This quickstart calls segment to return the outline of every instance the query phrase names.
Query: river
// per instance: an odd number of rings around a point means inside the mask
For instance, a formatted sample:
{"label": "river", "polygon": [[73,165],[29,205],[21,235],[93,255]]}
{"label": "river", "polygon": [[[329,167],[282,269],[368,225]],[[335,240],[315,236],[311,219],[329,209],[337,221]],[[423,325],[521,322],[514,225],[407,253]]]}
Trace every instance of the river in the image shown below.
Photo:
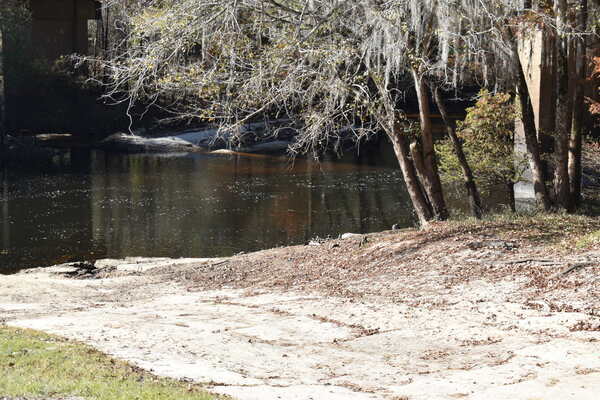
{"label": "river", "polygon": [[72,261],[133,256],[158,257],[205,257],[224,256],[277,246],[305,243],[316,237],[335,237],[346,232],[365,233],[389,229],[395,224],[405,227],[414,225],[415,221],[401,175],[391,155],[358,158],[353,156],[334,161],[312,161],[298,158],[293,165],[284,157],[222,155],[116,155],[95,151],[83,157],[58,159],[47,167],[0,171],[0,273],[9,273],[17,270]]}

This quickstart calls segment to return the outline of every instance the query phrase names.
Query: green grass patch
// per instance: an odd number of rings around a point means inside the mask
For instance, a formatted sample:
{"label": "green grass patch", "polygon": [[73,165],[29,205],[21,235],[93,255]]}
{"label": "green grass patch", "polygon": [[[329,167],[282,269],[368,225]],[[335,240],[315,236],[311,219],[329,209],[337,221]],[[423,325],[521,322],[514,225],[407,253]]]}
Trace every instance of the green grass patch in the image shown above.
{"label": "green grass patch", "polygon": [[582,248],[587,246],[577,246],[579,242],[585,241],[588,235],[591,241],[600,229],[600,217],[579,214],[553,213],[518,214],[510,212],[493,214],[485,216],[483,220],[477,220],[473,218],[466,218],[448,221],[447,225],[450,229],[463,232],[468,231],[496,235],[505,239],[517,239],[529,241],[535,243],[561,247],[567,250],[576,246]]}
{"label": "green grass patch", "polygon": [[593,232],[582,237],[578,240],[576,244],[577,248],[581,249],[590,248],[596,248],[600,247],[600,230]]}
{"label": "green grass patch", "polygon": [[209,394],[199,386],[171,379],[157,377],[140,369],[111,358],[85,345],[58,337],[34,331],[0,326],[0,397],[5,396],[58,397],[71,396],[102,400],[154,400],[158,399],[197,400],[208,400],[222,398]]}

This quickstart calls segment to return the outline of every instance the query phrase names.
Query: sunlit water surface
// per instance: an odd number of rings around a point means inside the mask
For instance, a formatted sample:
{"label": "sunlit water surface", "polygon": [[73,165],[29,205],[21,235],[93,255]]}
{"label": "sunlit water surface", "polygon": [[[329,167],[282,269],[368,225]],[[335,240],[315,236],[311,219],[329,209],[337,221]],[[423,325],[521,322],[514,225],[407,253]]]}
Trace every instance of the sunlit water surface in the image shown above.
{"label": "sunlit water surface", "polygon": [[51,265],[68,261],[133,256],[162,257],[215,257],[284,245],[305,243],[315,237],[334,237],[345,232],[364,233],[389,229],[394,225],[414,226],[414,218],[400,172],[389,159],[321,161],[297,160],[292,167],[286,158],[212,155],[157,156],[153,155],[118,155],[93,152],[77,161],[59,160],[50,167],[24,171],[0,170],[0,272],[6,273],[25,268]]}

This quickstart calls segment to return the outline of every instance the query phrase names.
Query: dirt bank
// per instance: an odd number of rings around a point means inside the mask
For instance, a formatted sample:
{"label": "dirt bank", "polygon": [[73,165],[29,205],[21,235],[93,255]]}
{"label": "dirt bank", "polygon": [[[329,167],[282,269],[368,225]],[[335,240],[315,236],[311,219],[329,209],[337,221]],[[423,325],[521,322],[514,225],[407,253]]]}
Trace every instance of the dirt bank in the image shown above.
{"label": "dirt bank", "polygon": [[583,234],[600,230],[600,220],[578,216],[541,219],[504,220],[479,224],[439,224],[422,231],[388,232],[366,236],[350,235],[346,238],[270,250],[223,259],[102,261],[96,264],[38,270],[2,278],[0,289],[0,316],[9,325],[39,329],[89,343],[103,351],[163,375],[204,382],[214,391],[244,400],[371,399],[596,399],[600,389],[600,254],[592,237]]}

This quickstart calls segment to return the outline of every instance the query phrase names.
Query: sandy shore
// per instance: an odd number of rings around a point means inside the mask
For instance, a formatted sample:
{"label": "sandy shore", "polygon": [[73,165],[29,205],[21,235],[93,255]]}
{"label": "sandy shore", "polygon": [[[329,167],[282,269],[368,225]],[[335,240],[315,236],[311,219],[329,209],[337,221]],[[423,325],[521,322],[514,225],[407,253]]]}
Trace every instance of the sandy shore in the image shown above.
{"label": "sandy shore", "polygon": [[103,260],[93,266],[60,266],[0,277],[0,317],[7,325],[37,329],[75,339],[161,375],[202,382],[216,393],[228,394],[240,400],[435,399],[557,399],[597,400],[600,386],[600,252],[590,248],[578,250],[550,248],[511,228],[451,229],[441,225],[425,231],[390,232],[366,236],[359,235],[307,245],[274,249],[230,258],[177,260],[157,259]]}

